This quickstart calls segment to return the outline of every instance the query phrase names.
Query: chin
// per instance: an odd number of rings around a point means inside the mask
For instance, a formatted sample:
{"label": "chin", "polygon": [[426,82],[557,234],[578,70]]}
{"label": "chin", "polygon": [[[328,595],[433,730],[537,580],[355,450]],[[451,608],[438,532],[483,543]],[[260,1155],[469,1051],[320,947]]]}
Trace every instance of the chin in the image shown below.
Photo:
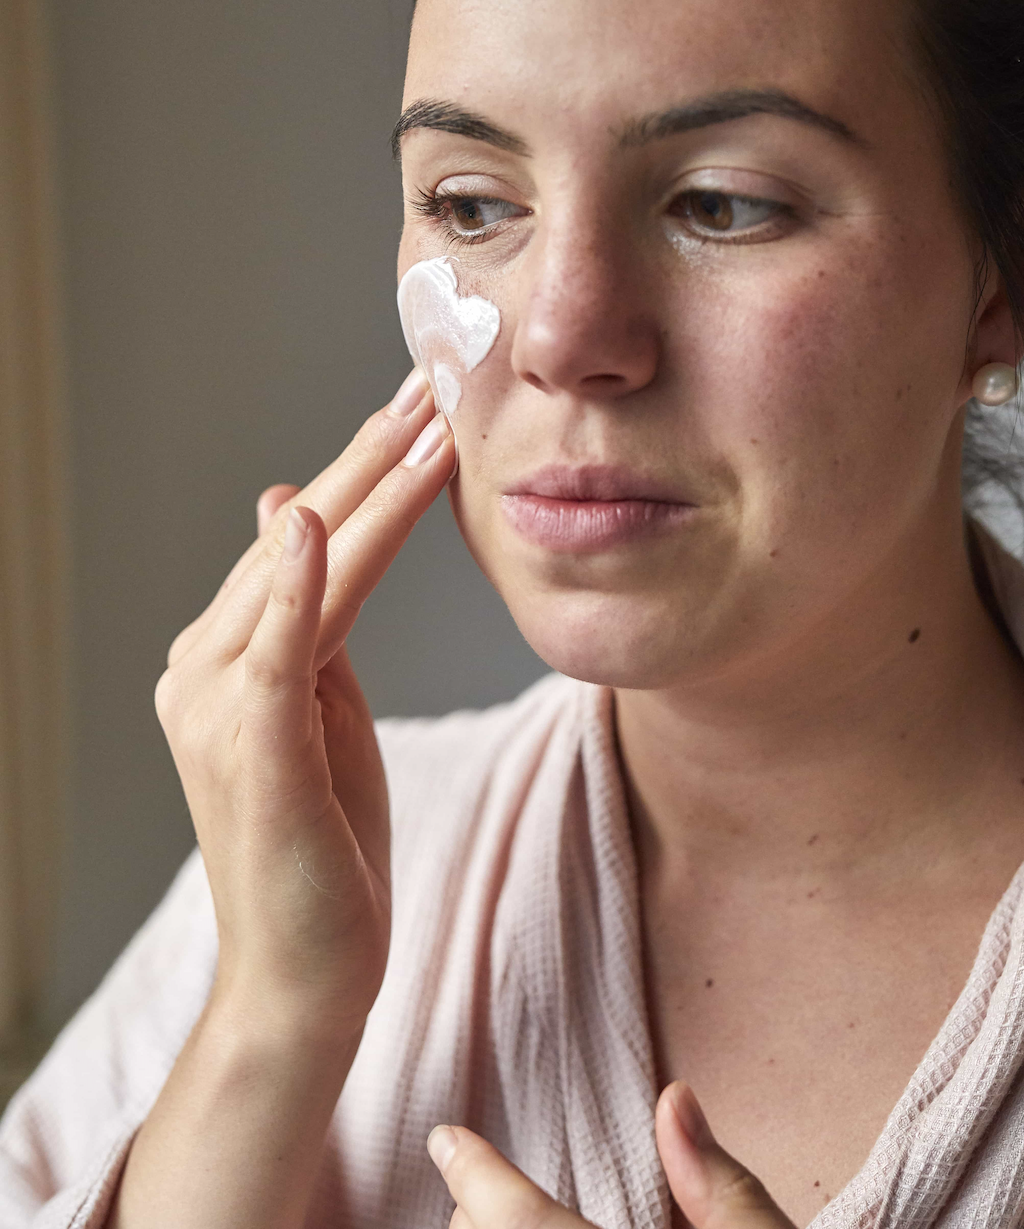
{"label": "chin", "polygon": [[540,658],[559,673],[590,683],[632,690],[658,690],[677,682],[692,662],[692,645],[684,627],[680,627],[680,611],[665,611],[663,603],[646,602],[636,596],[580,591],[526,598],[520,594],[502,594],[521,633]]}
{"label": "chin", "polygon": [[721,670],[735,650],[737,602],[722,600],[730,585],[736,550],[731,534],[712,524],[711,531],[676,534],[629,549],[581,555],[525,549],[500,523],[496,529],[482,516],[476,525],[453,497],[453,506],[462,536],[479,567],[503,599],[519,629],[535,653],[555,671],[586,682],[629,690],[659,690]]}

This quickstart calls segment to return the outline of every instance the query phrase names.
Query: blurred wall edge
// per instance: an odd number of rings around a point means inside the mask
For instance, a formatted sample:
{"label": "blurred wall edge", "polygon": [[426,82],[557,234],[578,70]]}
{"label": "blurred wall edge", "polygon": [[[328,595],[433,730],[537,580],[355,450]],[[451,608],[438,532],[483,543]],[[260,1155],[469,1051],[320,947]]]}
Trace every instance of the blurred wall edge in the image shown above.
{"label": "blurred wall edge", "polygon": [[[399,176],[389,157],[388,136],[399,109],[410,0],[52,0],[71,413],[74,769],[68,830],[68,869],[61,894],[45,1017],[55,1027],[81,1002],[160,897],[195,838],[151,702],[172,636],[200,612],[254,532],[254,499],[272,481],[305,482],[340,451],[364,417],[386,401],[408,368],[394,306],[394,263],[401,216]],[[466,553],[444,502],[439,500],[365,610],[350,647],[372,706],[379,715],[435,713],[510,697],[543,671]]]}
{"label": "blurred wall edge", "polygon": [[0,0],[0,1099],[19,1081],[35,1054],[41,1011],[48,997],[53,923],[62,875],[68,805],[69,700],[67,507],[69,493],[58,226],[54,194],[54,132],[46,15],[39,0]]}

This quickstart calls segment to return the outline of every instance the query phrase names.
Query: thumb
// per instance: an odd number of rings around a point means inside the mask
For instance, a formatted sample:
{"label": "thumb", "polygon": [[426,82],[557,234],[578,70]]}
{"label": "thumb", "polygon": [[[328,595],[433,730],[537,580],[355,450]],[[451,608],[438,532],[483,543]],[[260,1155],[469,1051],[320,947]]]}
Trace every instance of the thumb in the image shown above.
{"label": "thumb", "polygon": [[676,1081],[663,1091],[656,1110],[656,1135],[659,1152],[674,1199],[694,1229],[794,1229],[793,1224],[775,1203],[759,1180],[717,1143],[693,1092],[684,1081]]}

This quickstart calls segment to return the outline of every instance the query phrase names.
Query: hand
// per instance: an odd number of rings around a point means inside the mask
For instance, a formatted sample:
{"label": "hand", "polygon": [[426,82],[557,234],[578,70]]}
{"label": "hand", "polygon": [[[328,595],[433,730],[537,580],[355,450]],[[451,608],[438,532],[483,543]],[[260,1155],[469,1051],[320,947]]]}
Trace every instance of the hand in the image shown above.
{"label": "hand", "polygon": [[[425,380],[416,372],[391,405],[370,418],[344,453],[302,492],[292,487],[271,488],[259,501],[260,537],[240,559],[208,609],[176,639],[157,690],[157,706],[185,791],[211,886],[221,946],[212,1001],[227,1001],[262,1020],[358,1035],[378,991],[387,955],[390,911],[387,795],[371,718],[343,646],[362,604],[386,570],[416,521],[443,488],[455,465],[454,441],[442,415],[437,415]],[[425,456],[409,449],[426,441],[436,446]]]}
{"label": "hand", "polygon": [[[694,1229],[795,1229],[792,1223],[780,1210],[757,1179],[717,1144],[691,1089],[680,1080],[664,1089],[656,1111],[656,1133],[658,1148],[673,1197]],[[464,1127],[439,1126],[429,1136],[428,1148],[458,1206],[450,1222],[451,1229],[581,1229],[590,1223],[551,1199],[488,1143]]]}

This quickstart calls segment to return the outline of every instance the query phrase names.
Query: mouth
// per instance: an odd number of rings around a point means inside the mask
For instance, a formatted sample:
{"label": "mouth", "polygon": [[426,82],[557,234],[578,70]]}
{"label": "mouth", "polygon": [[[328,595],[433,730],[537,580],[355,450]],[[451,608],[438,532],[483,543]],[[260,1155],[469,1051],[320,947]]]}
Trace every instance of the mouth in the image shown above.
{"label": "mouth", "polygon": [[542,468],[513,486],[501,499],[503,511],[512,528],[527,541],[547,549],[572,553],[595,552],[670,533],[691,519],[698,508],[662,480],[612,465],[573,467],[552,465]]}

